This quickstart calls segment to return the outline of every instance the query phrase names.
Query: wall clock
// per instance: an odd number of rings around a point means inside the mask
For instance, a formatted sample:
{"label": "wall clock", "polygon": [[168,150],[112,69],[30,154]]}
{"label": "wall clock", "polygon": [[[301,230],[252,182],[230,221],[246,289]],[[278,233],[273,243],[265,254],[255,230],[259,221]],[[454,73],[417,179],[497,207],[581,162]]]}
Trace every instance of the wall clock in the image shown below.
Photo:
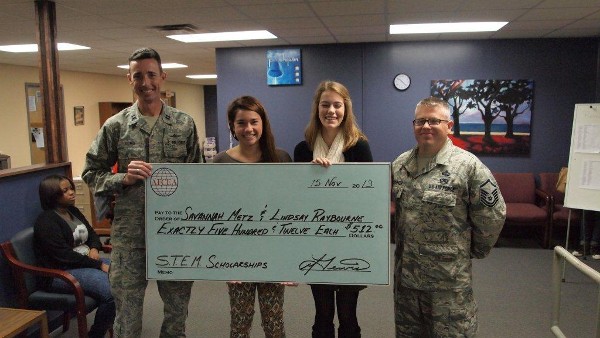
{"label": "wall clock", "polygon": [[396,75],[393,82],[395,88],[401,91],[403,91],[407,90],[410,85],[411,81],[410,77],[403,73],[399,73],[401,74]]}

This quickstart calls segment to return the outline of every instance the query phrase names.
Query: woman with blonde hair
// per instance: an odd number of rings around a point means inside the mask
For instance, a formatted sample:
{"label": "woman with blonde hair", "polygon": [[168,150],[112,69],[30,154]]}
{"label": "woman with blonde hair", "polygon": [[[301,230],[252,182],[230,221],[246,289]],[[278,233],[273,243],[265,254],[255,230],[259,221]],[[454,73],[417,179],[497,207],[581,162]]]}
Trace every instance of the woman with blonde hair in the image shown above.
{"label": "woman with blonde hair", "polygon": [[[353,162],[373,162],[372,156],[367,138],[357,125],[349,92],[345,86],[337,82],[331,81],[324,81],[319,84],[313,99],[310,120],[305,132],[305,139],[296,145],[294,152],[294,162],[311,162],[327,167],[334,163]],[[339,324],[338,333],[338,338],[353,338],[361,336],[356,313],[359,291],[366,287],[361,285],[320,285],[312,284],[311,288],[316,308],[315,321],[312,328],[312,338],[335,338],[335,332],[333,320],[337,306]]]}

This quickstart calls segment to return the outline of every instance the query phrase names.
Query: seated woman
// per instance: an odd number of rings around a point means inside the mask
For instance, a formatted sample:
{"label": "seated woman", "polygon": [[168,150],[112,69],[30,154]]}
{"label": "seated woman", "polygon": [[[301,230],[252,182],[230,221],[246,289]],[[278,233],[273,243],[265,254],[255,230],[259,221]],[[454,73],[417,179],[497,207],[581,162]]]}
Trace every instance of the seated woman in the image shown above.
{"label": "seated woman", "polygon": [[[65,176],[57,175],[52,175],[43,179],[39,187],[39,194],[41,205],[44,210],[38,217],[34,227],[34,251],[40,265],[48,268],[64,270],[73,275],[79,282],[85,294],[95,299],[98,303],[95,319],[89,333],[89,338],[103,337],[112,326],[115,316],[115,304],[110,291],[108,272],[110,260],[98,256],[102,246],[99,238],[82,213],[75,206],[75,188],[72,180]],[[44,289],[54,292],[67,293],[72,293],[72,289],[62,280],[54,278],[49,278],[40,281]]]}

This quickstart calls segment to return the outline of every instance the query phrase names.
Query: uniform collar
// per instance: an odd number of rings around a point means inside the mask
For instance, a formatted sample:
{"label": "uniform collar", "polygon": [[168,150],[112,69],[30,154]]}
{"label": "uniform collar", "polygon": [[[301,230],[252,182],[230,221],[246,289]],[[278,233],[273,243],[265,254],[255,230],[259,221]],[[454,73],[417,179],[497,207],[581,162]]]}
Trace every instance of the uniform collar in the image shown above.
{"label": "uniform collar", "polygon": [[[142,118],[142,115],[139,110],[138,102],[136,101],[131,107],[132,114],[129,115],[128,121],[128,125],[132,126],[134,125],[138,125],[142,127],[148,123]],[[168,106],[161,99],[162,105],[161,112],[159,116],[160,120],[169,125],[173,123],[174,118],[173,117],[173,113],[171,109],[167,109]]]}
{"label": "uniform collar", "polygon": [[[447,165],[449,162],[450,155],[454,146],[449,137],[444,145],[432,159],[431,163],[435,163],[435,165]],[[413,175],[417,175],[418,173],[417,157],[418,153],[418,146],[412,149],[408,157],[404,163],[406,170]],[[427,171],[432,170],[431,169],[425,170]]]}
{"label": "uniform collar", "polygon": [[452,150],[454,146],[450,138],[448,138],[445,144],[435,156],[434,161],[438,164],[446,165],[449,164],[450,156],[452,152]]}

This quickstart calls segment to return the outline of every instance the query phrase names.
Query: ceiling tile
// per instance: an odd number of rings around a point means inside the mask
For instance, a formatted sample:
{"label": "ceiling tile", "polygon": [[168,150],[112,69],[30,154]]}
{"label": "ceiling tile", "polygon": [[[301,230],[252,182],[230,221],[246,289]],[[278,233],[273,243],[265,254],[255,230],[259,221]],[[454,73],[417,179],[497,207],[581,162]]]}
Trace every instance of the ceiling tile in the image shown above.
{"label": "ceiling tile", "polygon": [[[381,25],[377,26],[366,26],[362,27],[360,34],[356,34],[356,27],[330,27],[330,32],[336,36],[345,35],[372,35],[383,34],[385,37],[389,32],[389,26],[385,25]],[[370,40],[365,40],[368,41]]]}
{"label": "ceiling tile", "polygon": [[238,10],[249,18],[259,19],[270,18],[284,18],[309,17],[314,16],[314,14],[308,5],[304,3],[293,3],[289,4],[272,4],[264,5],[242,6],[238,6],[237,9]]}
{"label": "ceiling tile", "polygon": [[600,33],[600,29],[596,28],[581,28],[579,29],[563,29],[558,31],[554,31],[548,34],[546,37],[559,38],[564,38],[587,37],[597,37]]}
{"label": "ceiling tile", "polygon": [[267,19],[261,20],[261,24],[267,29],[274,28],[295,28],[299,29],[304,28],[311,28],[324,27],[323,23],[319,18],[315,17],[309,17],[307,18],[289,18]]}
{"label": "ceiling tile", "polygon": [[595,7],[600,8],[600,0],[571,0],[565,1],[567,0],[545,0],[535,7],[540,8],[553,8],[576,7]]}
{"label": "ceiling tile", "polygon": [[372,25],[385,25],[386,23],[385,17],[382,15],[354,15],[352,16],[328,16],[322,18],[324,24],[328,27],[362,27]]}
{"label": "ceiling tile", "polygon": [[323,44],[336,43],[336,42],[333,37],[329,36],[321,36],[317,37],[293,37],[286,39],[289,43],[290,44],[300,45],[309,44]]}
{"label": "ceiling tile", "polygon": [[549,29],[524,29],[522,30],[503,30],[496,32],[492,36],[493,38],[500,39],[507,39],[526,38],[524,37],[531,38],[544,38],[553,30]]}
{"label": "ceiling tile", "polygon": [[317,15],[322,16],[356,15],[381,14],[385,13],[385,1],[381,0],[346,0],[344,1],[333,1],[312,3],[311,6]]}
{"label": "ceiling tile", "polygon": [[536,7],[540,2],[540,0],[504,0],[500,1],[496,0],[479,0],[477,1],[466,1],[460,6],[460,10],[485,10],[508,9],[530,9]]}
{"label": "ceiling tile", "polygon": [[594,29],[594,28],[598,30],[598,33],[600,33],[600,20],[579,20],[572,23],[565,27],[563,28],[566,30],[579,29],[583,28],[586,29],[590,28]]}
{"label": "ceiling tile", "polygon": [[[215,71],[215,49],[252,46],[280,46],[333,43],[475,39],[496,39],[600,36],[600,0],[347,0],[102,0],[55,0],[57,13],[57,39],[61,42],[69,42],[90,46],[91,50],[59,53],[60,70],[77,70],[120,75],[124,73],[115,66],[125,63],[132,51],[141,46],[155,47],[165,58],[187,64],[190,68],[169,72],[169,80],[187,83],[202,83],[184,78],[186,72]],[[36,43],[36,31],[34,0],[0,0],[0,44]],[[268,29],[279,37],[273,40],[239,41],[186,44],[166,38],[171,32],[158,31],[150,26],[188,24],[196,26],[195,33]],[[499,20],[511,21],[501,31],[490,33],[452,34],[388,35],[389,24],[471,21],[494,21]],[[37,54],[19,54],[0,52],[0,63],[37,66]]]}
{"label": "ceiling tile", "polygon": [[302,29],[300,28],[296,29],[292,27],[288,28],[276,29],[271,30],[272,33],[281,38],[298,37],[303,36],[307,37],[314,36],[325,36],[330,34],[329,30],[324,27],[320,28],[311,28],[307,29],[307,28]]}
{"label": "ceiling tile", "polygon": [[387,6],[390,13],[403,13],[426,12],[447,12],[445,11],[453,12],[459,10],[460,6],[465,1],[459,0],[451,0],[445,1],[441,0],[421,0],[417,1],[411,0],[401,0],[399,1],[389,1]]}
{"label": "ceiling tile", "polygon": [[589,9],[583,8],[537,8],[529,11],[523,15],[520,19],[525,20],[555,20],[576,19],[580,19],[588,16],[590,12]]}
{"label": "ceiling tile", "polygon": [[514,30],[521,31],[537,29],[552,30],[559,29],[563,27],[568,25],[574,21],[570,20],[545,20],[547,21],[540,20],[532,21],[518,20],[520,21],[511,22],[501,29],[501,31],[512,31]]}

